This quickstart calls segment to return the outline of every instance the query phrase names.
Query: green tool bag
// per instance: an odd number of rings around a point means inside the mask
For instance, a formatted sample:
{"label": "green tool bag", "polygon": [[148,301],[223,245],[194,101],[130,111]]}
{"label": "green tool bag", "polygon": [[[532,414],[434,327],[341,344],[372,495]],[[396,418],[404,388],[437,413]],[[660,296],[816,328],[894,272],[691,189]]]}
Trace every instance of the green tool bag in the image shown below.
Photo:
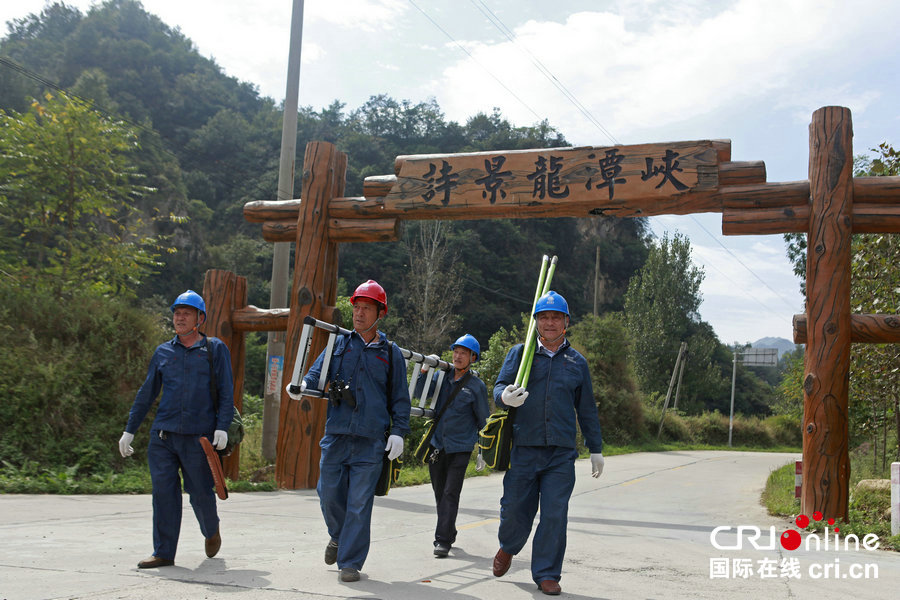
{"label": "green tool bag", "polygon": [[479,433],[478,443],[479,453],[489,468],[499,471],[506,471],[509,467],[512,442],[512,423],[515,413],[515,408],[508,411],[499,411],[489,416],[485,425]]}
{"label": "green tool bag", "polygon": [[[233,417],[227,431],[227,442],[224,450],[219,451],[220,456],[230,456],[234,450],[241,442],[244,436],[244,428],[242,418],[237,406],[233,407]],[[206,339],[207,356],[209,362],[210,376],[210,392],[216,412],[218,414],[218,390],[215,378],[215,372],[212,355],[211,347]]]}
{"label": "green tool bag", "polygon": [[400,457],[393,460],[388,460],[388,453],[384,452],[382,467],[376,486],[375,493],[376,496],[383,496],[387,495],[391,487],[399,481],[400,474],[402,467],[402,462]]}
{"label": "green tool bag", "polygon": [[426,430],[414,452],[414,456],[419,462],[424,463],[430,462],[435,449],[431,444],[431,441],[434,433],[435,425],[435,420],[428,420],[426,423]]}

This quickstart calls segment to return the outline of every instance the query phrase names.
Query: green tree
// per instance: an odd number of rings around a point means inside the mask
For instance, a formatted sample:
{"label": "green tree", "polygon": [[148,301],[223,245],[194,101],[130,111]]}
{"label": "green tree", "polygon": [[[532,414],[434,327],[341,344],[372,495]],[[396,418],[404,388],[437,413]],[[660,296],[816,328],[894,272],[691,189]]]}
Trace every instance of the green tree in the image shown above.
{"label": "green tree", "polygon": [[[900,458],[900,361],[900,347],[896,344],[854,344],[851,350],[850,378],[851,432],[857,439],[868,438],[872,443],[875,472],[885,472],[888,463]],[[900,314],[900,272],[896,266],[900,261],[900,243],[893,234],[859,234],[853,236],[851,251],[851,309],[854,314],[877,313]],[[874,159],[858,158],[855,165],[857,175],[887,176],[900,174],[900,154],[890,144],[882,143],[876,150]],[[877,462],[880,454],[880,470]]]}
{"label": "green tree", "polygon": [[644,392],[665,394],[680,343],[689,337],[692,324],[699,322],[700,286],[704,276],[703,271],[692,264],[690,242],[685,236],[677,233],[670,239],[667,233],[659,242],[652,245],[646,262],[637,275],[631,278],[625,298],[626,325],[633,341],[632,352],[633,362],[638,379]]}
{"label": "green tree", "polygon": [[88,288],[100,293],[133,295],[137,285],[156,268],[156,239],[142,234],[146,225],[132,205],[136,198],[150,189],[140,184],[141,176],[135,169],[132,156],[137,147],[137,135],[128,125],[108,119],[93,110],[82,101],[67,96],[47,94],[43,102],[34,101],[27,113],[8,112],[0,116],[0,207],[0,228],[3,240],[0,249],[0,265],[24,279],[38,277],[48,282],[57,293]]}
{"label": "green tree", "polygon": [[621,313],[608,313],[600,317],[589,315],[569,329],[569,337],[571,344],[585,356],[590,369],[594,396],[597,402],[604,440],[612,443],[623,444],[639,441],[645,434],[644,416],[634,372],[628,359],[631,340]]}

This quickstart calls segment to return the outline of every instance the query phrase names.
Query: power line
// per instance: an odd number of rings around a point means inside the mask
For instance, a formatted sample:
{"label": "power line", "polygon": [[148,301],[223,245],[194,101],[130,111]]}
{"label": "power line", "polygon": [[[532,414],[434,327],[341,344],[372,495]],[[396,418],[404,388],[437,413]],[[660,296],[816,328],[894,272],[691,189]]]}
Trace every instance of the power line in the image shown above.
{"label": "power line", "polygon": [[476,5],[476,0],[470,0],[475,7],[502,33],[514,44],[527,54],[531,59],[532,63],[545,78],[549,81],[604,135],[617,145],[621,145],[612,133],[604,127],[578,99],[555,75],[552,71],[548,68],[524,46],[519,43],[517,37],[489,7],[481,0]]}
{"label": "power line", "polygon": [[542,117],[498,78],[497,76],[479,61],[464,47],[412,0],[408,0],[411,5],[415,8],[439,30],[461,50],[480,67],[486,72],[513,97],[534,115],[537,120],[541,121]]}
{"label": "power line", "polygon": [[742,261],[728,248],[722,244],[720,240],[714,236],[692,215],[690,215],[692,220],[711,238],[725,250],[730,256],[750,273],[761,283],[781,300],[790,310],[795,310],[795,307],[791,306],[789,302],[778,292],[771,287],[747,265]]}

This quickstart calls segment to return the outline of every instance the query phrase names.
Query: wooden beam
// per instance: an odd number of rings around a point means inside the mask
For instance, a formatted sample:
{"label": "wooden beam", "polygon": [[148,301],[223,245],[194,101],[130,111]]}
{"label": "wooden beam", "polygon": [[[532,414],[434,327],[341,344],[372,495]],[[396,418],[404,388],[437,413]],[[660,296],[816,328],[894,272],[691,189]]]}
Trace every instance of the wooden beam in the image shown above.
{"label": "wooden beam", "polygon": [[235,310],[232,315],[232,327],[237,331],[286,331],[290,308],[261,309],[253,305],[249,305],[243,308]]}
{"label": "wooden beam", "polygon": [[[359,242],[383,242],[396,241],[400,239],[401,224],[397,218],[387,218],[385,219],[328,219],[328,237],[330,241],[338,243]],[[270,221],[263,224],[262,231],[263,239],[270,242],[295,242],[297,226],[295,218],[289,221]]]}
{"label": "wooden beam", "polygon": [[276,201],[253,201],[245,203],[243,210],[244,219],[248,222],[255,223],[263,223],[271,221],[296,220],[303,204],[300,199],[292,199],[294,200]]}
{"label": "wooden beam", "polygon": [[880,204],[884,203],[891,204],[896,204],[900,203],[900,176],[885,176],[881,177],[858,177],[853,179],[853,183],[854,203],[859,203]]}
{"label": "wooden beam", "polygon": [[807,313],[808,321],[804,376],[803,458],[804,468],[801,497],[801,511],[808,516],[818,511],[827,518],[848,519],[850,469],[848,411],[850,346],[851,342],[850,297],[850,273],[853,188],[852,123],[849,109],[841,107],[825,107],[814,112],[810,128],[809,176],[811,203],[810,225],[807,236]]}
{"label": "wooden beam", "polygon": [[363,195],[368,198],[383,197],[388,194],[396,183],[397,179],[396,175],[381,175],[379,176],[370,176],[365,178],[363,184]]}
{"label": "wooden beam", "polygon": [[722,212],[722,235],[754,235],[788,233],[799,233],[808,231],[810,210],[808,206],[789,206],[781,208],[744,209],[727,209]]}
{"label": "wooden beam", "polygon": [[766,169],[764,161],[749,161],[745,162],[724,162],[719,164],[718,183],[720,188],[730,186],[758,184],[766,182]]}
{"label": "wooden beam", "polygon": [[[722,219],[722,235],[749,235],[791,233],[804,233],[808,231],[810,210],[809,206],[789,206],[781,208],[744,209],[724,209]],[[900,233],[900,205],[878,204],[860,204],[854,203],[852,207],[852,233]]]}
{"label": "wooden beam", "polygon": [[[850,319],[851,343],[900,343],[900,316],[884,314],[853,314]],[[807,314],[796,314],[793,318],[793,339],[796,344],[807,344]]]}
{"label": "wooden beam", "polygon": [[[719,189],[715,196],[704,199],[698,206],[706,212],[730,212],[728,209],[743,209],[762,208],[783,209],[787,207],[805,206],[809,205],[809,181],[737,184],[765,176],[764,163],[758,162],[726,162],[719,165]],[[334,198],[329,205],[329,216],[345,219],[391,217],[405,219],[477,218],[466,211],[439,213],[433,208],[423,213],[386,208],[383,198],[398,181],[395,175],[366,177],[364,184],[364,197]],[[900,205],[900,176],[886,177],[859,177],[853,179],[854,203],[859,206],[878,205]],[[296,220],[302,201],[296,199],[285,201],[252,201],[244,205],[244,218],[249,222],[263,223],[269,221]],[[501,216],[590,216],[592,209],[613,215],[618,210],[601,202],[578,206],[545,208],[534,206],[523,209],[527,214]],[[869,220],[866,211],[871,210],[871,224],[854,223],[854,232],[879,232],[876,221],[883,218],[892,220],[897,213],[895,209],[859,208],[854,206],[854,220]],[[796,223],[793,219],[784,233],[795,232]],[[771,219],[774,213],[760,213],[759,217],[764,221]],[[734,222],[739,222],[743,219],[731,212]],[[692,202],[688,196],[680,204]],[[758,218],[750,213],[749,220]],[[857,231],[857,226],[866,229]],[[773,230],[765,233],[780,233]]]}

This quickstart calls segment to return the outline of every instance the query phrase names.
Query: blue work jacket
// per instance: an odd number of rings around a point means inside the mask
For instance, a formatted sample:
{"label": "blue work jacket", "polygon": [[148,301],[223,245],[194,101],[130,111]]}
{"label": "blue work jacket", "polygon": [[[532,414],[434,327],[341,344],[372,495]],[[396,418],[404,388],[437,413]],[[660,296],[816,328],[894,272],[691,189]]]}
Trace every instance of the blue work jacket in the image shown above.
{"label": "blue work jacket", "polygon": [[[449,407],[442,414],[431,440],[431,445],[437,449],[442,449],[448,453],[461,452],[471,452],[490,412],[485,384],[474,371],[465,384],[456,395]],[[460,384],[462,380],[453,381],[455,369],[451,369],[443,378],[437,401],[433,408],[435,415],[441,412],[450,395]],[[419,397],[428,377],[427,373],[419,373],[414,396]],[[427,397],[433,395],[438,375],[434,373],[429,383]]]}
{"label": "blue work jacket", "polygon": [[[410,403],[405,362],[399,348],[387,340],[385,334],[379,331],[372,343],[366,344],[356,331],[336,338],[329,368],[327,381],[343,380],[349,385],[356,401],[356,408],[342,401],[337,407],[328,403],[325,434],[349,434],[372,438],[384,439],[386,431],[390,430],[390,434],[404,436],[409,433]],[[308,389],[317,389],[325,353],[323,350],[304,378]],[[393,378],[391,388],[391,398],[388,398],[387,384],[391,361],[393,361]]]}
{"label": "blue work jacket", "polygon": [[[513,443],[522,446],[554,446],[574,448],[576,444],[576,417],[585,442],[591,453],[602,453],[602,440],[597,407],[594,400],[589,369],[585,358],[570,346],[567,339],[551,358],[540,345],[534,356],[527,387],[529,394],[523,405],[517,408],[513,424]],[[494,401],[498,407],[506,408],[500,396],[507,385],[514,383],[523,352],[523,344],[518,344],[509,351],[499,373],[494,389]]]}
{"label": "blue work jacket", "polygon": [[[227,431],[233,419],[233,386],[230,353],[225,343],[214,337],[203,337],[188,349],[176,337],[159,345],[152,356],[145,381],[139,389],[129,415],[125,431],[134,434],[162,389],[162,394],[152,427],[152,431],[164,431],[184,434],[211,435],[216,429]],[[207,355],[211,349],[218,393],[218,412],[213,403],[210,387],[210,365]]]}

